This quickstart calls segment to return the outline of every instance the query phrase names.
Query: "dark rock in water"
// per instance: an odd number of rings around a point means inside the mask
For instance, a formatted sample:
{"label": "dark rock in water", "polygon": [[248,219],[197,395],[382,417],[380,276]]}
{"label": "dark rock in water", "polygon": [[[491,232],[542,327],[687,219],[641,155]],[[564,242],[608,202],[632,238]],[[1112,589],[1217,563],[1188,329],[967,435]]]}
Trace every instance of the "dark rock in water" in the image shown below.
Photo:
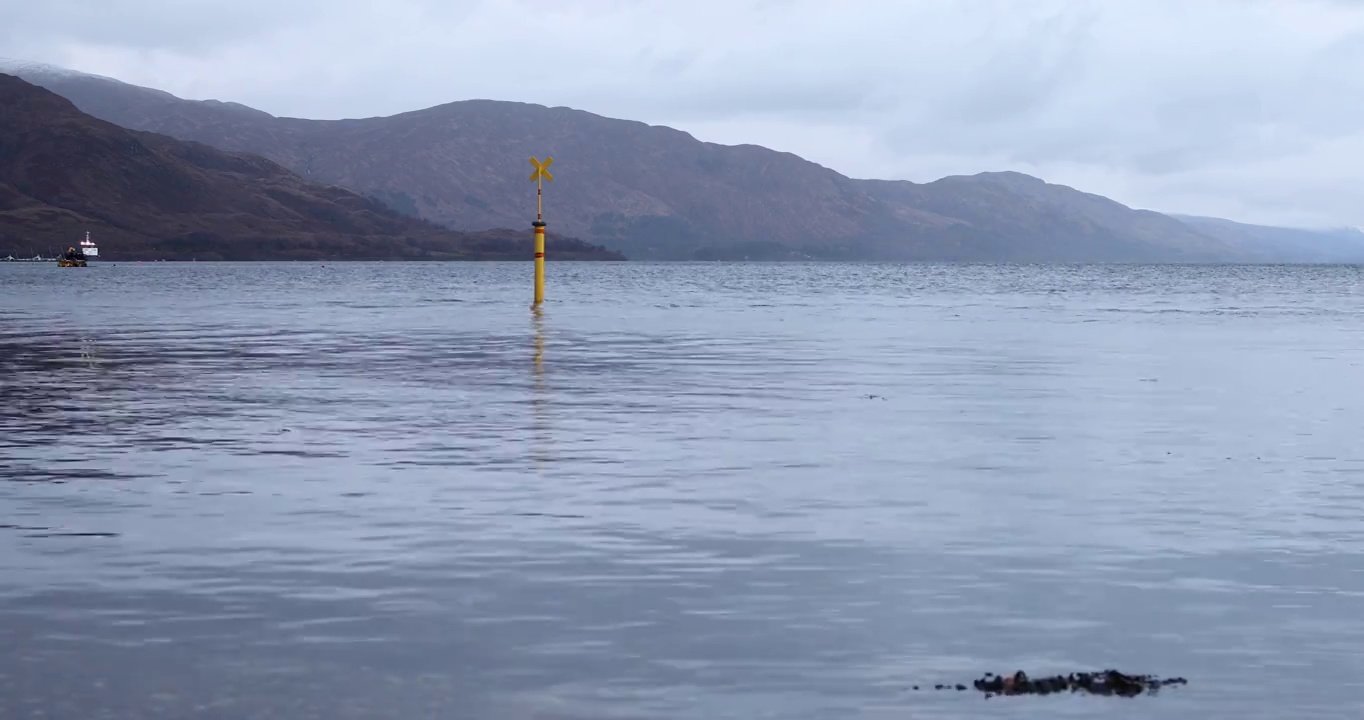
{"label": "dark rock in water", "polygon": [[1129,697],[1154,693],[1163,686],[1187,684],[1187,680],[1181,677],[1162,679],[1149,675],[1130,675],[1111,669],[1100,672],[1084,672],[1036,678],[1029,677],[1022,669],[1007,677],[986,673],[972,684],[975,688],[990,697],[997,695],[1049,694],[1063,692],[1085,692],[1097,695]]}
{"label": "dark rock in water", "polygon": [[[1189,681],[1182,677],[1161,678],[1151,675],[1127,674],[1111,668],[1100,672],[1082,672],[1051,676],[1031,677],[1021,670],[1006,676],[988,672],[972,683],[973,687],[984,694],[987,699],[999,695],[1048,695],[1056,693],[1077,692],[1108,696],[1131,697],[1144,694],[1153,694],[1163,687],[1173,685],[1185,685]],[[961,684],[934,684],[933,689],[965,691],[968,686]],[[920,690],[920,685],[914,685],[913,690]]]}

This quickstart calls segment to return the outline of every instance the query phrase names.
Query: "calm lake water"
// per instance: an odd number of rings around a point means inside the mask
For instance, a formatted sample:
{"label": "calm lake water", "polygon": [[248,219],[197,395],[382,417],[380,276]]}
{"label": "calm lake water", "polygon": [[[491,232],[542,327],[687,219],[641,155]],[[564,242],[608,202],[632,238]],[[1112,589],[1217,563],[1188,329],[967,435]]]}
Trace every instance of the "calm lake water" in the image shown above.
{"label": "calm lake water", "polygon": [[[80,269],[0,264],[0,718],[490,718],[1344,718],[1364,713],[1364,271],[1357,267],[1070,267],[550,263],[547,307],[538,319],[528,309],[531,264],[106,264]],[[909,688],[970,681],[988,671],[1066,672],[1109,667],[1190,679],[1151,698],[1005,697]]]}

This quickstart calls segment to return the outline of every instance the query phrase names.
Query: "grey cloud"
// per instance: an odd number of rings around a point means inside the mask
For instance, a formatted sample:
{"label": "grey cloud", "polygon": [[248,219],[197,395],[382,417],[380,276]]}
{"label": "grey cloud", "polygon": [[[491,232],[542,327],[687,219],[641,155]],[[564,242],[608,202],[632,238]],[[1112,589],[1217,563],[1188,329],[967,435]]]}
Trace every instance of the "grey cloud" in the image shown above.
{"label": "grey cloud", "polygon": [[42,0],[28,3],[15,2],[0,20],[0,38],[7,44],[20,44],[37,32],[59,37],[64,41],[141,50],[169,50],[188,53],[203,53],[230,43],[245,41],[258,37],[266,27],[278,32],[305,24],[332,5],[324,0],[289,0],[282,2],[268,2],[261,0]]}
{"label": "grey cloud", "polygon": [[989,59],[974,70],[962,94],[950,98],[930,117],[944,125],[986,125],[1004,122],[1016,123],[1049,103],[1055,95],[1079,81],[1084,62],[1089,27],[1094,21],[1093,8],[1081,8],[1077,11],[1066,11],[1042,18],[1026,26],[1022,40],[996,50],[987,46],[974,49]]}
{"label": "grey cloud", "polygon": [[667,82],[680,79],[684,73],[698,61],[699,53],[695,51],[661,51],[651,48],[642,48],[638,54],[638,61],[642,64],[648,66],[652,82]]}
{"label": "grey cloud", "polygon": [[884,99],[876,94],[876,84],[865,81],[842,82],[832,78],[819,78],[800,82],[775,82],[756,84],[733,80],[700,83],[672,82],[638,90],[627,100],[621,98],[618,90],[614,88],[582,91],[578,96],[593,105],[613,105],[617,115],[631,116],[643,112],[665,114],[674,121],[681,122],[725,117],[729,119],[795,116],[810,122],[841,120],[864,109],[875,110]]}
{"label": "grey cloud", "polygon": [[[1352,36],[1287,54],[1270,52],[1259,62],[1255,41],[1277,38],[1242,38],[1238,54],[1219,54],[1216,47],[1202,53],[1189,37],[1174,37],[1181,47],[1176,57],[1162,57],[1162,43],[1170,45],[1170,29],[1161,27],[1162,32],[1145,36],[1152,51],[1125,64],[1104,55],[1109,37],[1067,38],[1066,60],[1057,64],[1059,81],[1028,83],[1029,78],[1046,77],[1033,62],[1022,72],[1005,63],[977,76],[986,88],[1013,87],[1016,94],[986,92],[971,96],[959,123],[931,113],[886,131],[886,141],[904,155],[923,152],[929,147],[962,155],[1002,157],[1013,163],[1042,167],[1059,163],[1075,163],[1119,169],[1130,174],[1165,176],[1250,158],[1269,159],[1302,154],[1314,144],[1358,129],[1362,108],[1344,99],[1356,95],[1341,92],[1341,80],[1364,71],[1364,44]],[[1029,38],[1023,50],[1011,48],[1008,57],[1040,56],[1055,40],[1041,33]],[[960,98],[942,105],[960,113]],[[1089,71],[1083,80],[1073,72],[1078,65]],[[997,108],[988,107],[994,97],[1002,97]],[[1327,57],[1336,62],[1323,74]],[[1143,37],[1139,27],[1130,29],[1134,37]],[[978,118],[997,118],[995,123],[980,123]],[[1097,23],[1086,21],[1085,32],[1091,31]],[[1205,10],[1210,4],[1189,4]],[[1009,109],[1001,117],[998,107]]]}

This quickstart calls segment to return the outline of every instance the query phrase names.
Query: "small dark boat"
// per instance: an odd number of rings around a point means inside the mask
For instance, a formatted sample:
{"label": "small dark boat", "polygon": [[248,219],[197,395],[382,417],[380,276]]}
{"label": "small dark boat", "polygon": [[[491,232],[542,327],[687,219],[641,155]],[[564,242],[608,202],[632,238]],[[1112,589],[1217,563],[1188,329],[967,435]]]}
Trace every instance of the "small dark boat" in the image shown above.
{"label": "small dark boat", "polygon": [[87,259],[84,252],[73,247],[69,247],[65,253],[59,257],[57,263],[58,267],[87,267]]}

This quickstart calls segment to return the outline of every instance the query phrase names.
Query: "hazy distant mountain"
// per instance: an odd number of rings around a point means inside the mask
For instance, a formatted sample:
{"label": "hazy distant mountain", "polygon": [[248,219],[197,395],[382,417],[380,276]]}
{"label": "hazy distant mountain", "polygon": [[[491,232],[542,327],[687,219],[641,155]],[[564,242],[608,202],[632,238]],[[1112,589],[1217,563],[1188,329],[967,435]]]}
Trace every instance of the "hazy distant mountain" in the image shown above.
{"label": "hazy distant mountain", "polygon": [[457,102],[385,118],[331,121],[278,118],[237,104],[179,99],[169,94],[100,77],[30,66],[15,71],[67,97],[85,112],[130,128],[158,132],[231,150],[261,154],[309,178],[339,185],[382,199],[395,209],[458,229],[528,226],[534,208],[527,157],[553,155],[557,181],[548,187],[546,213],[552,231],[588,238],[640,258],[786,257],[1068,261],[1215,260],[1231,252],[1223,242],[1159,214],[1133,210],[1115,202],[1012,173],[949,178],[926,184],[855,180],[795,156],[755,146],[722,146],[698,141],[683,132],[564,108],[481,100]]}
{"label": "hazy distant mountain", "polygon": [[262,154],[306,177],[377,197],[399,211],[461,230],[527,226],[533,217],[534,194],[527,157],[553,155],[557,181],[546,188],[546,213],[551,232],[578,236],[621,250],[633,258],[769,258],[924,259],[978,261],[1229,261],[1262,259],[1267,251],[1259,241],[1145,210],[1013,172],[948,177],[929,183],[852,179],[791,154],[750,145],[724,146],[698,141],[685,132],[558,107],[483,100],[462,101],[388,117],[330,121],[281,118],[235,103],[195,101],[105,78],[41,66],[15,68],[19,74],[66,97],[86,112],[129,128],[158,132],[231,150]]}
{"label": "hazy distant mountain", "polygon": [[1364,233],[1355,228],[1307,229],[1251,225],[1218,218],[1181,215],[1170,215],[1204,234],[1219,238],[1242,249],[1244,253],[1264,262],[1280,262],[1353,263],[1364,262]]}
{"label": "hazy distant mountain", "polygon": [[[533,245],[526,229],[493,231],[479,234],[458,233],[396,212],[377,201],[339,187],[306,181],[265,158],[221,150],[152,133],[128,130],[80,112],[70,101],[16,77],[0,73],[0,256],[54,252],[75,244],[89,230],[105,249],[106,259],[166,258],[235,259],[307,258],[529,258]],[[615,258],[613,254],[571,240],[556,243],[557,257]]]}

